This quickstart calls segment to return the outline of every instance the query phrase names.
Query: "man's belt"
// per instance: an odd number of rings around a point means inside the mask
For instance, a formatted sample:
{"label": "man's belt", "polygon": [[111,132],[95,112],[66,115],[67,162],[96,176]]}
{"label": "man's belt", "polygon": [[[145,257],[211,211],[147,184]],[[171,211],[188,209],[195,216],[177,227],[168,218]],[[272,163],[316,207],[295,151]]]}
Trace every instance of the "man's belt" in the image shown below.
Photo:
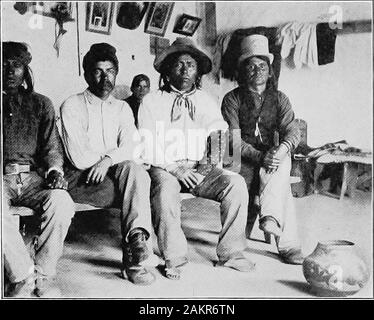
{"label": "man's belt", "polygon": [[5,167],[4,173],[7,175],[15,175],[21,173],[27,173],[31,171],[31,165],[27,164],[26,164],[10,163],[12,164],[7,164]]}

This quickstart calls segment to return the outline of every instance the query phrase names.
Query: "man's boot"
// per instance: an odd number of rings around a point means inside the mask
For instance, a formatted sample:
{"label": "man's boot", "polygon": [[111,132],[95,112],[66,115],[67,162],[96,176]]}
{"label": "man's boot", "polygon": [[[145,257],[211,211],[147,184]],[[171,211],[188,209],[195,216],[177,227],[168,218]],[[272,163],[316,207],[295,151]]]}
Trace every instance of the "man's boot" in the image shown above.
{"label": "man's boot", "polygon": [[135,284],[140,285],[149,285],[155,281],[155,276],[151,272],[147,271],[145,267],[139,264],[145,260],[149,257],[149,253],[147,245],[147,236],[145,232],[141,229],[137,228],[137,229],[131,231],[129,237],[128,243],[123,243],[123,268],[122,273],[123,277],[128,279]]}

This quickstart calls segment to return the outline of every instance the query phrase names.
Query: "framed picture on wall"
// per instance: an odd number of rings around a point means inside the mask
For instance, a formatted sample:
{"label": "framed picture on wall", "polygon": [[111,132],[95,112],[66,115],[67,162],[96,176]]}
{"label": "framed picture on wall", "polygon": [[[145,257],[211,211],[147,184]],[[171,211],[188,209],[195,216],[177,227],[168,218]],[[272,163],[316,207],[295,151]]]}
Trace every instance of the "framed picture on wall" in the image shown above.
{"label": "framed picture on wall", "polygon": [[194,34],[198,27],[202,19],[197,17],[191,16],[186,14],[182,14],[184,15],[180,16],[175,25],[173,32],[176,33],[184,35],[191,36]]}
{"label": "framed picture on wall", "polygon": [[86,31],[94,32],[109,35],[111,32],[112,22],[113,18],[114,4],[113,2],[87,2],[86,7]]}
{"label": "framed picture on wall", "polygon": [[147,33],[156,35],[162,37],[164,36],[169,22],[174,5],[174,2],[152,2],[149,8],[147,19],[145,25],[145,32]]}

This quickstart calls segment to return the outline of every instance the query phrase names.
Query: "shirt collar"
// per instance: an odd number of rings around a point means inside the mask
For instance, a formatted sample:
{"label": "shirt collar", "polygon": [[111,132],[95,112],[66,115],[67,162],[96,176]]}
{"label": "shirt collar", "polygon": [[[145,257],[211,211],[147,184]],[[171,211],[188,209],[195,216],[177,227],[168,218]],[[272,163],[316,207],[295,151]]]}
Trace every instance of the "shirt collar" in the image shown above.
{"label": "shirt collar", "polygon": [[266,88],[261,94],[256,91],[256,90],[249,88],[248,87],[249,92],[255,95],[260,96],[264,96],[267,90]]}
{"label": "shirt collar", "polygon": [[[18,104],[20,105],[22,104],[23,94],[24,92],[21,87],[17,93],[13,95],[15,98]],[[10,96],[12,95],[8,95],[6,91],[3,91],[3,95],[11,97]]]}
{"label": "shirt collar", "polygon": [[96,105],[101,104],[104,102],[110,104],[112,104],[113,103],[115,98],[111,95],[105,100],[103,100],[95,95],[87,88],[84,93],[86,97],[88,102],[91,104]]}
{"label": "shirt collar", "polygon": [[256,91],[244,86],[239,88],[241,89],[243,93],[248,94],[249,94],[254,97],[259,97],[264,98],[266,96],[270,89],[266,88],[262,93],[263,94],[260,94]]}
{"label": "shirt collar", "polygon": [[194,94],[196,92],[196,88],[195,85],[193,86],[191,90],[187,92],[185,91],[181,91],[177,89],[172,85],[170,83],[170,87],[172,91],[173,92],[174,92],[180,95],[187,95]]}

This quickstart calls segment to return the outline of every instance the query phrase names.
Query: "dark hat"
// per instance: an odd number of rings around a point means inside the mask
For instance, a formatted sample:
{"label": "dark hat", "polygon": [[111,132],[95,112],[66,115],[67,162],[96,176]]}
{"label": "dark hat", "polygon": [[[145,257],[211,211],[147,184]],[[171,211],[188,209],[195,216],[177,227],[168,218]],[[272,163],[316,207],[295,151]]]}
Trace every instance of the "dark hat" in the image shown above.
{"label": "dark hat", "polygon": [[171,54],[178,53],[187,53],[194,57],[199,65],[202,74],[206,74],[210,72],[212,68],[212,63],[210,58],[204,52],[197,48],[193,42],[190,38],[185,37],[183,38],[177,38],[170,46],[160,53],[160,55],[156,57],[154,63],[154,67],[157,71],[161,73],[163,68],[164,63]]}
{"label": "dark hat", "polygon": [[84,57],[83,62],[83,68],[85,72],[95,64],[96,62],[101,61],[112,61],[114,65],[115,65],[117,70],[119,70],[119,64],[118,59],[116,55],[116,50],[114,47],[107,43],[96,43],[91,46],[90,49]]}
{"label": "dark hat", "polygon": [[149,2],[119,2],[119,7],[117,15],[117,23],[120,27],[132,30],[138,28],[147,10]]}
{"label": "dark hat", "polygon": [[31,62],[32,58],[31,54],[28,50],[28,46],[26,43],[16,42],[3,42],[3,60],[12,59],[19,60],[22,64],[27,65]]}

